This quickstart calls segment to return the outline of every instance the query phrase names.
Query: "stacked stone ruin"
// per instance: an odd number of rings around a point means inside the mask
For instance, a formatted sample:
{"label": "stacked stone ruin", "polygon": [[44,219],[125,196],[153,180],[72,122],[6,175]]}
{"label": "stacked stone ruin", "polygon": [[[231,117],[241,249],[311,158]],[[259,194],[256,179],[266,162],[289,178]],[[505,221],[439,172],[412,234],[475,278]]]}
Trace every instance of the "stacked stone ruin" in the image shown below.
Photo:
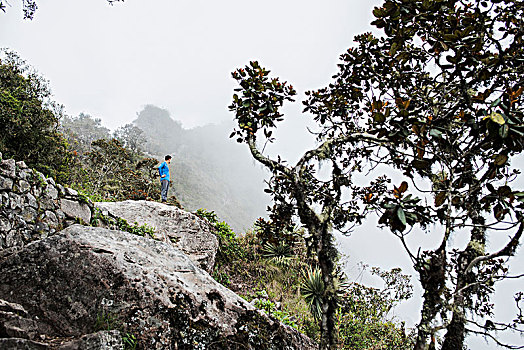
{"label": "stacked stone ruin", "polygon": [[89,223],[91,219],[93,204],[87,199],[79,195],[77,191],[58,184],[51,178],[46,178],[43,174],[28,167],[24,161],[16,161],[12,159],[3,159],[0,152],[0,248],[6,248],[24,245],[32,241],[47,237],[75,223]]}

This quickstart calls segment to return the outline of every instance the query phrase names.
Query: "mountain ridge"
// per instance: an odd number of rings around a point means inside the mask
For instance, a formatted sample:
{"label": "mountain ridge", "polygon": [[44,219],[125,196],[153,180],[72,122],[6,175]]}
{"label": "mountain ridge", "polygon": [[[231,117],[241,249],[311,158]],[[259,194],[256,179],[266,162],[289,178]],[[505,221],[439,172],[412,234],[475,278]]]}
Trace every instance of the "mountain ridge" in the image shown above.
{"label": "mountain ridge", "polygon": [[219,217],[226,221],[239,233],[249,229],[258,217],[265,215],[269,200],[262,190],[264,180],[268,175],[262,168],[256,166],[247,149],[241,147],[228,137],[234,123],[209,124],[185,130],[180,123],[172,119],[168,111],[152,105],[146,105],[132,124],[142,130],[145,139],[144,151],[161,159],[166,154],[172,155],[173,159],[170,168],[173,177],[171,189],[183,206],[193,211],[200,208],[204,208],[215,211]]}

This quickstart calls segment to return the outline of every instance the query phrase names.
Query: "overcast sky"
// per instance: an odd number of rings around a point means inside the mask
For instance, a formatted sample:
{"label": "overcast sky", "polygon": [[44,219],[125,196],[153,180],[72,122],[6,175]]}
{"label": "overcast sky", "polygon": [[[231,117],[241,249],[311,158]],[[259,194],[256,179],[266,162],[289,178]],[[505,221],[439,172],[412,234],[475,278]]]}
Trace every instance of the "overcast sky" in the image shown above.
{"label": "overcast sky", "polygon": [[290,81],[301,92],[325,85],[335,71],[339,55],[350,45],[355,34],[370,30],[371,10],[380,1],[316,0],[268,0],[264,1],[232,0],[219,1],[199,0],[184,1],[170,0],[139,1],[130,0],[110,6],[105,0],[41,0],[33,21],[23,20],[19,0],[12,0],[10,8],[0,18],[0,46],[14,49],[49,80],[56,100],[66,106],[67,113],[74,116],[82,112],[102,118],[105,125],[113,129],[132,120],[145,103],[167,108],[186,128],[233,118],[226,108],[231,100],[234,82],[230,75],[231,71],[246,64],[251,60],[258,60],[284,79]]}
{"label": "overcast sky", "polygon": [[[105,0],[41,0],[33,21],[23,20],[19,0],[12,0],[6,14],[0,14],[0,46],[15,50],[49,80],[55,100],[64,105],[69,115],[76,116],[82,112],[102,119],[104,125],[112,129],[132,121],[144,105],[152,104],[168,109],[186,128],[233,119],[227,109],[235,86],[229,73],[253,60],[258,60],[275,74],[292,83],[302,97],[304,91],[325,86],[335,72],[338,58],[351,44],[354,35],[371,30],[372,8],[381,2],[377,0],[270,0],[263,1],[233,0],[212,1],[208,0],[128,0],[110,7]],[[370,221],[350,238],[342,240],[344,251],[352,256],[352,264],[361,260],[387,268],[401,266],[411,273],[410,264],[398,241],[389,232],[376,230],[376,221]],[[307,145],[312,145],[311,139],[302,138],[296,143],[297,129],[304,130],[300,115],[301,105],[286,109],[291,115],[286,129],[278,132],[287,143],[284,147],[292,159]],[[410,327],[419,320],[420,297],[406,306],[411,310],[402,312]],[[510,289],[507,283],[498,294],[501,308],[513,309]],[[477,341],[473,349],[490,348]]]}

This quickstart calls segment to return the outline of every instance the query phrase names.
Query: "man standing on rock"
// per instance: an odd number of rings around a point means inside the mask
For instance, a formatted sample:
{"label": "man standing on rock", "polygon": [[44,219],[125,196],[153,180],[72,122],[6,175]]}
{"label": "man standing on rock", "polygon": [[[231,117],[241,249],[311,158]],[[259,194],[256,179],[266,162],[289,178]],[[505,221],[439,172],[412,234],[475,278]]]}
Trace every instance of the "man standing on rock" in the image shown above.
{"label": "man standing on rock", "polygon": [[170,164],[172,158],[169,154],[165,156],[165,161],[159,166],[159,170],[161,185],[161,202],[163,203],[167,202],[167,195],[169,187],[170,182],[169,167],[168,165]]}

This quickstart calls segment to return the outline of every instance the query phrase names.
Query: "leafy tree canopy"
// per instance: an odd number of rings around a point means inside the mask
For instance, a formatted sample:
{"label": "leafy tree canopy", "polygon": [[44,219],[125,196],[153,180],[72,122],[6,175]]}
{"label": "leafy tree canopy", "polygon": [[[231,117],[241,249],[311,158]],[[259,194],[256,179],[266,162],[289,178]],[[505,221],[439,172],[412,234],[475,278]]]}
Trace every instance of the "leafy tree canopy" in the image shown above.
{"label": "leafy tree canopy", "polygon": [[130,123],[119,128],[115,131],[113,136],[121,142],[124,146],[132,151],[132,152],[137,153],[143,151],[143,146],[146,142],[146,138],[142,135],[144,134],[143,130],[134,125]]}
{"label": "leafy tree canopy", "polygon": [[[373,25],[383,31],[380,37],[367,33],[355,37],[355,45],[342,54],[339,70],[328,87],[307,93],[305,109],[318,124],[318,147],[305,153],[294,166],[264,155],[258,144],[274,141],[272,134],[277,122],[284,118],[279,109],[285,101],[292,101],[295,92],[291,85],[269,77],[269,71],[254,62],[232,74],[240,85],[230,107],[238,124],[231,136],[248,145],[254,158],[274,172],[268,190],[274,198],[273,216],[285,220],[298,216],[311,235],[326,287],[324,291],[321,348],[335,348],[334,317],[337,307],[333,275],[337,253],[333,243],[332,229],[347,231],[373,213],[380,215],[379,225],[388,229],[402,241],[419,277],[424,294],[415,350],[436,346],[435,339],[443,335],[442,349],[462,349],[467,334],[479,333],[501,344],[493,332],[510,330],[522,333],[522,315],[509,323],[493,322],[493,307],[490,298],[498,281],[508,277],[507,257],[514,255],[521,239],[523,228],[524,192],[512,184],[522,175],[514,160],[524,149],[524,129],[522,95],[524,88],[524,2],[517,0],[478,1],[426,0],[422,1],[386,0],[381,7],[375,8]],[[426,251],[410,249],[407,238],[417,224],[439,239],[441,243],[434,249]],[[489,252],[486,245],[489,235],[500,229],[510,236],[501,250]],[[388,175],[376,176],[379,168],[402,174],[403,179],[393,184]],[[469,241],[466,246],[452,249],[452,235],[465,235]],[[327,180],[316,175],[320,163],[329,164],[331,172]],[[357,173],[367,174],[368,183],[363,185],[353,182]],[[522,296],[514,298],[520,303]]]}
{"label": "leafy tree canopy", "polygon": [[101,125],[101,118],[95,118],[82,112],[78,117],[74,117],[64,116],[61,121],[61,129],[72,149],[79,153],[85,153],[90,151],[93,142],[100,139],[109,139],[111,135],[109,129]]}
{"label": "leafy tree canopy", "polygon": [[387,271],[383,271],[377,268],[372,268],[371,272],[382,279],[384,283],[382,288],[372,288],[355,282],[350,283],[342,299],[340,310],[338,316],[341,348],[346,349],[394,349],[398,350],[412,348],[414,336],[407,333],[403,323],[398,327],[393,320],[392,311],[396,305],[410,298],[412,294],[412,287],[410,283],[410,276],[403,275],[398,268]]}
{"label": "leafy tree canopy", "polygon": [[46,80],[40,76],[13,52],[4,51],[0,61],[0,123],[3,129],[0,135],[0,151],[6,157],[23,160],[29,165],[49,176],[53,176],[59,181],[63,181],[67,173],[70,154],[67,150],[67,143],[58,129],[60,118],[62,114],[62,108],[51,100],[51,94]]}

